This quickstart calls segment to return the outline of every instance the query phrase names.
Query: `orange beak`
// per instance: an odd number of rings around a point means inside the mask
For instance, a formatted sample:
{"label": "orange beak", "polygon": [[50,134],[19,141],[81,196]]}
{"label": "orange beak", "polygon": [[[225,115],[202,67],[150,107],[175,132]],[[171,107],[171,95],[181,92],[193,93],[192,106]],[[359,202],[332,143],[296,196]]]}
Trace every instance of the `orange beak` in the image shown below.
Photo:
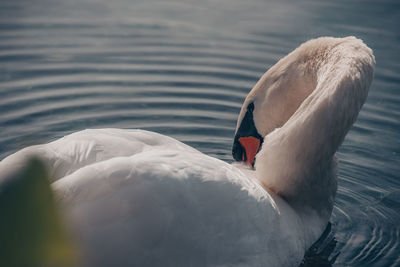
{"label": "orange beak", "polygon": [[252,166],[254,164],[254,160],[259,148],[260,144],[260,140],[257,138],[251,136],[249,137],[241,137],[238,139],[245,151],[246,152],[242,154],[242,160],[245,161],[245,159],[247,164]]}

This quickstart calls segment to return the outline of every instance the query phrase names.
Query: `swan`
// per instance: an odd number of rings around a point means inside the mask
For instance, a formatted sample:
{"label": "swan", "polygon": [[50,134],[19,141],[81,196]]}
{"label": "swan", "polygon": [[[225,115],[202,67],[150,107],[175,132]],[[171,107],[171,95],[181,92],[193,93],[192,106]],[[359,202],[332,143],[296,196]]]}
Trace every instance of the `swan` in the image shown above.
{"label": "swan", "polygon": [[375,60],[371,49],[354,37],[340,38],[323,37],[307,41],[279,61],[263,75],[245,99],[238,118],[232,151],[235,162],[230,164],[208,156],[174,139],[157,133],[140,130],[112,129],[91,129],[73,133],[51,143],[25,148],[0,161],[0,180],[21,168],[29,157],[39,156],[48,169],[54,191],[66,222],[83,252],[83,265],[88,266],[299,266],[307,249],[318,239],[328,223],[332,210],[337,186],[335,153],[365,102],[373,76]]}

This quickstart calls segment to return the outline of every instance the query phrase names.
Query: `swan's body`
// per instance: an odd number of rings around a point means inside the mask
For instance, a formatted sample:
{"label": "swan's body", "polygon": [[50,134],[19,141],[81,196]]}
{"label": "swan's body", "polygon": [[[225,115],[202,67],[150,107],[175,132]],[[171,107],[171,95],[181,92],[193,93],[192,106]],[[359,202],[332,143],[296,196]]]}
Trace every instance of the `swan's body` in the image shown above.
{"label": "swan's body", "polygon": [[[53,187],[58,194],[62,203],[66,204],[66,212],[72,221],[70,225],[78,226],[73,230],[86,251],[92,266],[141,266],[208,266],[238,264],[257,266],[268,259],[270,266],[288,265],[302,259],[307,244],[298,218],[292,209],[278,197],[268,194],[255,179],[246,175],[234,166],[203,154],[171,138],[151,132],[136,130],[102,129],[81,131],[45,145],[25,149],[4,160],[1,164],[11,166],[14,158],[20,162],[21,157],[26,157],[39,151],[43,161],[49,165],[54,166],[52,177],[56,178]],[[120,150],[110,149],[118,143],[125,144]],[[275,257],[267,259],[272,252]]]}
{"label": "swan's body", "polygon": [[318,239],[329,220],[336,188],[336,176],[334,154],[357,115],[366,97],[372,78],[374,60],[370,49],[357,39],[351,38],[321,38],[307,42],[279,62],[262,77],[246,99],[239,117],[234,149],[238,148],[249,163],[254,163],[247,146],[248,140],[241,125],[250,125],[247,120],[254,120],[252,126],[263,143],[255,161],[255,170],[240,164],[231,165],[203,154],[171,138],[154,133],[138,130],[103,129],[78,132],[48,144],[27,148],[3,160],[0,165],[3,175],[18,169],[27,157],[38,154],[47,165],[54,180],[53,187],[62,204],[67,220],[83,249],[87,264],[94,266],[114,266],[118,264],[129,266],[295,266],[300,263],[306,250]]}

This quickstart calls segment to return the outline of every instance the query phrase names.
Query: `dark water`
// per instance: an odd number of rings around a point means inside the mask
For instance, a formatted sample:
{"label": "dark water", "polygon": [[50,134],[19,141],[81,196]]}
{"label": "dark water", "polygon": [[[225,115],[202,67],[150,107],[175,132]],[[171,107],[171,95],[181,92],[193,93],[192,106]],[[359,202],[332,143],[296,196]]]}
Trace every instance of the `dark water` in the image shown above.
{"label": "dark water", "polygon": [[243,99],[261,75],[280,58],[308,39],[320,36],[358,36],[374,50],[377,62],[375,76],[368,99],[358,119],[338,153],[340,164],[338,193],[332,219],[332,231],[337,241],[333,254],[339,253],[334,266],[400,266],[400,73],[400,1],[268,1],[254,0],[248,1],[230,0],[181,1],[75,0],[70,1],[52,0],[0,0],[0,159],[26,146],[50,141],[80,129],[109,127],[147,129],[172,136],[212,156],[231,162],[231,146],[235,123]]}

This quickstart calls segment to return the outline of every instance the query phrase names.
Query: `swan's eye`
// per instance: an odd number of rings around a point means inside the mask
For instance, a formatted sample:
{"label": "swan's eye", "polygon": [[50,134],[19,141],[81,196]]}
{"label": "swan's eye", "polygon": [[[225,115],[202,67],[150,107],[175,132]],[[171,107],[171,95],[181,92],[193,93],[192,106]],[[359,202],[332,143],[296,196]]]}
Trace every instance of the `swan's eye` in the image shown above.
{"label": "swan's eye", "polygon": [[251,114],[254,110],[254,104],[252,101],[247,107],[247,112],[251,112]]}

